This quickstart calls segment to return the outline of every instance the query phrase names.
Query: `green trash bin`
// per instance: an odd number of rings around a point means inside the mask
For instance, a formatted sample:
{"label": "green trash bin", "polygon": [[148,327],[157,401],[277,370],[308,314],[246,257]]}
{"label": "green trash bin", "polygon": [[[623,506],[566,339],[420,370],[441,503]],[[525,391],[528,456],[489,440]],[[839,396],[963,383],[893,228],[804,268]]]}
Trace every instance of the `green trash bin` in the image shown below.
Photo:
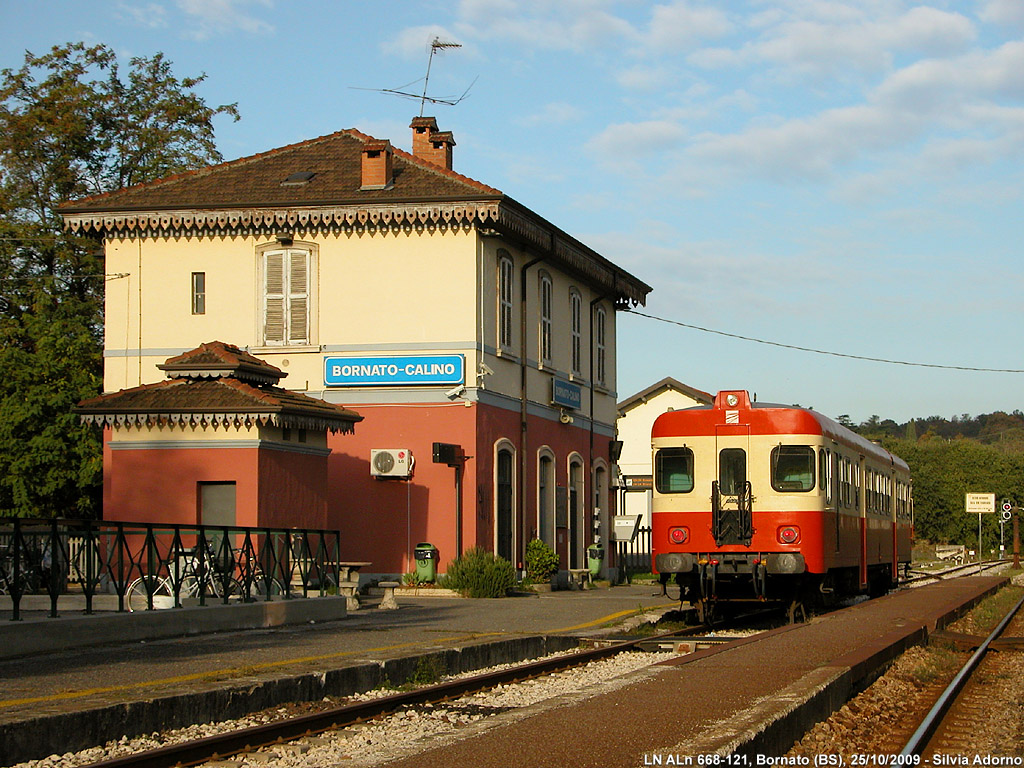
{"label": "green trash bin", "polygon": [[429,543],[421,543],[416,545],[414,552],[414,558],[416,562],[416,573],[417,581],[421,583],[433,583],[436,579],[438,555],[438,549],[433,545]]}
{"label": "green trash bin", "polygon": [[588,555],[588,566],[591,577],[596,579],[600,576],[600,572],[603,564],[604,556],[604,547],[596,543],[589,546],[587,551]]}

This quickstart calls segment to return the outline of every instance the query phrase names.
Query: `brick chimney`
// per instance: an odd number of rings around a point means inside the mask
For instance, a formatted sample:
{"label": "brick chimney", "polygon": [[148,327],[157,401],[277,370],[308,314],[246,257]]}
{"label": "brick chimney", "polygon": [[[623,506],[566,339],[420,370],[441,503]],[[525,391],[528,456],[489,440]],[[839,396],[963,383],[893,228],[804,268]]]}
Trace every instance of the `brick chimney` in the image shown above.
{"label": "brick chimney", "polygon": [[361,190],[383,189],[393,184],[393,153],[390,141],[384,140],[375,140],[365,143],[362,152],[361,175]]}
{"label": "brick chimney", "polygon": [[410,126],[413,130],[413,156],[449,170],[452,170],[452,149],[455,145],[452,132],[438,132],[436,119],[432,117],[415,117]]}

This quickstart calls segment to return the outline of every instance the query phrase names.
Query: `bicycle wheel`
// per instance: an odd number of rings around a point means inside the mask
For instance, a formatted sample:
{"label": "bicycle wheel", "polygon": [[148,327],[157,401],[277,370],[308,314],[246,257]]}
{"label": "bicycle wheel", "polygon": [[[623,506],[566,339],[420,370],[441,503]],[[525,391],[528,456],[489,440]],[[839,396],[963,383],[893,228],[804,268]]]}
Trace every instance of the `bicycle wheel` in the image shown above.
{"label": "bicycle wheel", "polygon": [[253,597],[259,600],[265,600],[269,597],[272,598],[284,594],[284,588],[276,578],[266,579],[258,575],[252,586],[252,593]]}
{"label": "bicycle wheel", "polygon": [[[212,596],[223,602],[225,586],[225,580],[219,575],[214,575],[209,584],[209,591]],[[239,600],[243,592],[242,587],[239,581],[232,576],[226,583],[228,601]]]}
{"label": "bicycle wheel", "polygon": [[155,576],[144,576],[137,579],[130,584],[125,595],[125,602],[130,612],[147,610],[149,603],[148,597],[151,590],[153,609],[160,609],[173,608],[174,600],[170,586],[165,580]]}

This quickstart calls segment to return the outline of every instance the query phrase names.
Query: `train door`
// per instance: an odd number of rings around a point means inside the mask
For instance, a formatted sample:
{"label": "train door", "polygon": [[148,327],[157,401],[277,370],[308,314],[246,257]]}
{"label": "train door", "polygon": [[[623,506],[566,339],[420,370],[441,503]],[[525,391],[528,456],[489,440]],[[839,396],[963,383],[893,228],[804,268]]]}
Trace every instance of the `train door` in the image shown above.
{"label": "train door", "polygon": [[718,463],[718,475],[712,489],[712,532],[717,546],[739,545],[750,546],[753,533],[751,502],[752,498],[751,487],[748,477],[749,427],[743,426],[739,428],[732,426],[725,429],[720,428],[716,436]]}

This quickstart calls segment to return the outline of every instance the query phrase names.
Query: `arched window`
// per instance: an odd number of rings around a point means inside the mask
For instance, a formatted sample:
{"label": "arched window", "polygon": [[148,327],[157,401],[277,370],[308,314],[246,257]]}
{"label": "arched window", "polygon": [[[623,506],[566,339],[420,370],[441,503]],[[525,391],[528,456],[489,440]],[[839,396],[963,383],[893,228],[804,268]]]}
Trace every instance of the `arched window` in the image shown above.
{"label": "arched window", "polygon": [[499,348],[511,352],[513,348],[513,291],[514,275],[512,258],[505,250],[499,252],[498,287],[498,315],[497,319]]}
{"label": "arched window", "polygon": [[571,335],[571,373],[578,376],[582,374],[582,298],[578,290],[573,287],[570,291]]}
{"label": "arched window", "polygon": [[550,276],[545,272],[541,272],[539,279],[539,301],[538,358],[541,364],[551,365],[552,360],[552,282]]}
{"label": "arched window", "polygon": [[510,561],[514,561],[513,545],[514,531],[514,452],[508,440],[501,440],[497,446],[495,458],[495,554]]}
{"label": "arched window", "polygon": [[540,450],[538,461],[537,500],[537,537],[546,544],[554,549],[555,545],[554,525],[555,495],[555,471],[554,454],[547,448]]}

